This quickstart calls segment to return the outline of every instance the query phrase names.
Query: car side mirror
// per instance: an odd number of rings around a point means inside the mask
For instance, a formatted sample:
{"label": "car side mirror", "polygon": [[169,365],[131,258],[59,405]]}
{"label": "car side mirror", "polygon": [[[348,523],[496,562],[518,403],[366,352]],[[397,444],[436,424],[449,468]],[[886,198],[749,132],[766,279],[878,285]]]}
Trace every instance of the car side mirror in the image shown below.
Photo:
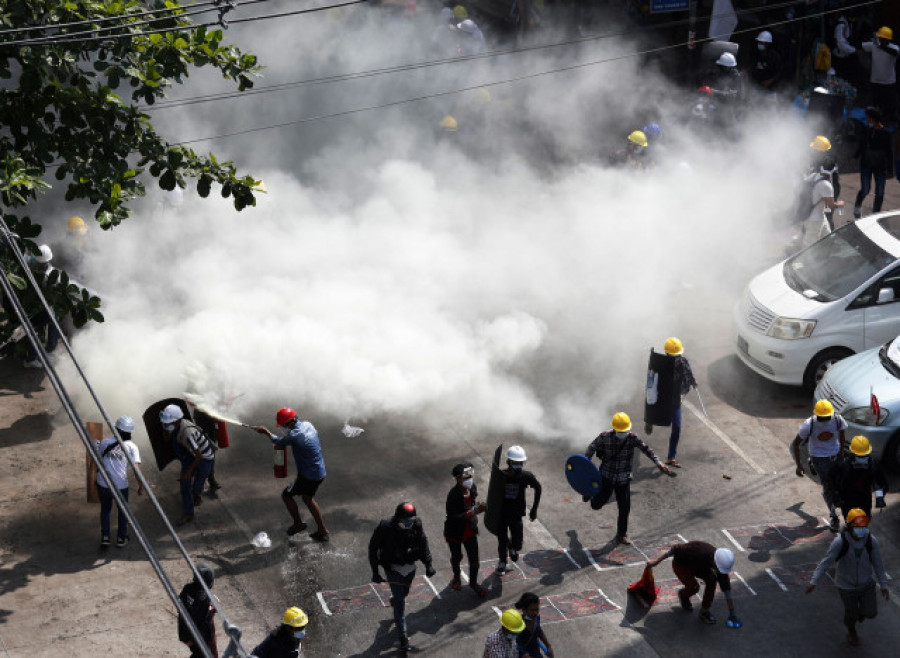
{"label": "car side mirror", "polygon": [[877,304],[882,304],[895,301],[895,293],[893,288],[881,288],[878,293]]}

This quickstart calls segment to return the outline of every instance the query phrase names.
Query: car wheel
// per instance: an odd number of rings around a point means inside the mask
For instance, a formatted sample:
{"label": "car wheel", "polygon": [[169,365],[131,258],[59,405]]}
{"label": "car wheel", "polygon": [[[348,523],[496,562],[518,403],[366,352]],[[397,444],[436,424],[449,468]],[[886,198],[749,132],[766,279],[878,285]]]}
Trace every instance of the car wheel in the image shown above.
{"label": "car wheel", "polygon": [[900,473],[900,434],[895,434],[888,443],[882,456],[882,462],[887,470],[896,473]]}
{"label": "car wheel", "polygon": [[808,366],[804,375],[804,386],[809,392],[813,392],[829,368],[839,361],[853,354],[850,350],[838,348],[834,348],[825,350],[814,357]]}

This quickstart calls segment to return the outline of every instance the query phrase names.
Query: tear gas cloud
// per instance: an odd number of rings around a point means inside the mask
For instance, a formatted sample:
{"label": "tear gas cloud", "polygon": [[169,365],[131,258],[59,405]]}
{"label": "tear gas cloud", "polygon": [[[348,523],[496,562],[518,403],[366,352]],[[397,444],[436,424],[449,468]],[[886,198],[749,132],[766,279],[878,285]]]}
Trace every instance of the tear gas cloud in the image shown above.
{"label": "tear gas cloud", "polygon": [[[410,415],[438,427],[449,420],[475,431],[525,431],[541,436],[589,437],[642,388],[647,349],[680,334],[691,352],[688,318],[712,310],[676,303],[687,286],[709,299],[734,299],[749,276],[771,261],[774,211],[790,200],[791,184],[807,157],[808,130],[785,119],[749,118],[734,141],[700,138],[683,125],[689,99],[636,57],[490,87],[491,101],[475,91],[194,145],[264,179],[267,189],[255,208],[239,213],[214,193],[204,201],[189,187],[179,205],[157,190],[140,203],[133,219],[95,240],[99,248],[87,262],[86,281],[104,296],[106,321],[76,334],[74,348],[110,414],[139,414],[153,400],[187,391],[245,421],[272,420],[247,417],[285,404],[357,423],[384,414]],[[637,47],[626,39],[605,39],[573,46],[457,63],[154,112],[157,129],[175,139],[191,139],[460,89],[623,55]],[[429,39],[440,20],[401,21],[365,8],[236,26],[225,37],[257,55],[267,68],[258,86],[442,58]],[[605,158],[628,134],[651,120],[662,125],[668,151],[653,171],[637,172],[609,168]],[[224,83],[201,76],[178,94],[193,96],[222,90]],[[441,134],[436,125],[446,113],[459,117],[459,134]]]}

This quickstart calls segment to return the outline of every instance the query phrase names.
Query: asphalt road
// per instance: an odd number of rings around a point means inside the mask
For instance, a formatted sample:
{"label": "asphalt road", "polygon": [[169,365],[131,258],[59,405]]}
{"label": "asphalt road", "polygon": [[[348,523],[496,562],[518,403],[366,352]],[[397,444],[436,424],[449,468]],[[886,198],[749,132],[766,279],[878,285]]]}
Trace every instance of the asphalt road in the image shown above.
{"label": "asphalt road", "polygon": [[[567,455],[584,449],[593,436],[549,440],[532,436],[471,435],[463,420],[436,433],[397,418],[372,418],[359,438],[343,437],[338,420],[310,416],[322,435],[329,476],[318,495],[333,538],[323,545],[303,536],[288,542],[284,531],[289,522],[278,495],[285,482],[272,478],[271,448],[265,439],[243,428],[232,432],[232,447],[220,453],[217,471],[224,487],[218,500],[207,500],[181,538],[192,556],[215,565],[221,609],[241,629],[251,649],[290,605],[300,605],[311,617],[304,654],[323,656],[392,656],[396,640],[383,590],[371,587],[366,551],[372,528],[402,500],[414,500],[428,533],[438,574],[428,582],[418,579],[408,606],[412,652],[430,656],[477,656],[498,622],[495,610],[508,607],[526,590],[541,595],[544,626],[559,656],[671,656],[844,655],[847,650],[838,592],[826,581],[811,596],[802,592],[810,567],[823,556],[831,536],[820,518],[826,512],[815,483],[795,477],[788,447],[800,421],[811,412],[812,400],[800,390],[770,384],[745,369],[732,354],[729,327],[733,297],[691,281],[671,303],[694,310],[692,322],[672,329],[684,340],[702,391],[708,418],[703,418],[694,393],[686,399],[678,478],[662,476],[643,456],[637,460],[630,533],[636,545],[626,549],[614,546],[615,504],[595,513],[566,485],[562,468]],[[97,507],[84,502],[84,452],[40,372],[26,371],[6,358],[0,366],[0,655],[17,657],[113,655],[187,656],[176,637],[174,611],[138,545],[98,552]],[[531,469],[545,486],[538,521],[526,524],[524,553],[515,571],[501,578],[490,573],[496,562],[496,541],[488,533],[481,536],[482,578],[491,593],[483,603],[470,590],[449,591],[449,555],[441,533],[452,464],[466,459],[476,464],[476,481],[485,491],[489,458],[498,443],[525,445]],[[721,623],[708,627],[678,608],[669,562],[656,569],[662,599],[647,612],[628,598],[626,586],[640,577],[643,561],[668,543],[697,539],[736,550],[734,587],[743,629],[725,628],[726,607],[720,593],[712,609]],[[900,642],[900,526],[900,495],[889,493],[887,510],[876,514],[872,527],[882,546],[891,582],[891,602],[879,601],[879,617],[862,625],[860,655],[891,655]],[[136,511],[178,590],[188,576],[174,545],[144,499],[133,498]],[[154,490],[173,519],[179,515],[175,467],[157,474],[147,445],[139,443]],[[623,410],[641,418],[641,373],[636,373],[636,386],[621,402]],[[261,530],[274,539],[270,549],[255,549],[249,540]],[[662,453],[669,434],[659,429],[647,440]],[[897,183],[890,184],[886,207],[900,207]],[[855,182],[846,177],[844,199],[852,198]]]}

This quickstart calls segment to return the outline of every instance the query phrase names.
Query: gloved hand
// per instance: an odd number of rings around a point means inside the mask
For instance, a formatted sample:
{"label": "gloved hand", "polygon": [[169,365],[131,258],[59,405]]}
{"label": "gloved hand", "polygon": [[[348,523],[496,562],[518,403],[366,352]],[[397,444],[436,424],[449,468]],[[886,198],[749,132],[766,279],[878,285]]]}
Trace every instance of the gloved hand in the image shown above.
{"label": "gloved hand", "polygon": [[437,571],[433,568],[434,567],[430,565],[426,567],[426,571],[425,572],[427,577],[431,577],[435,575]]}
{"label": "gloved hand", "polygon": [[532,508],[530,513],[529,516],[531,522],[535,521],[537,517],[537,510],[533,508]]}
{"label": "gloved hand", "polygon": [[377,584],[385,582],[383,577],[382,577],[378,571],[374,571],[372,575],[372,582]]}
{"label": "gloved hand", "polygon": [[726,626],[730,628],[742,628],[742,622],[733,611],[729,616],[726,622]]}
{"label": "gloved hand", "polygon": [[876,508],[885,508],[886,504],[883,496],[877,496],[875,499],[875,504]]}

